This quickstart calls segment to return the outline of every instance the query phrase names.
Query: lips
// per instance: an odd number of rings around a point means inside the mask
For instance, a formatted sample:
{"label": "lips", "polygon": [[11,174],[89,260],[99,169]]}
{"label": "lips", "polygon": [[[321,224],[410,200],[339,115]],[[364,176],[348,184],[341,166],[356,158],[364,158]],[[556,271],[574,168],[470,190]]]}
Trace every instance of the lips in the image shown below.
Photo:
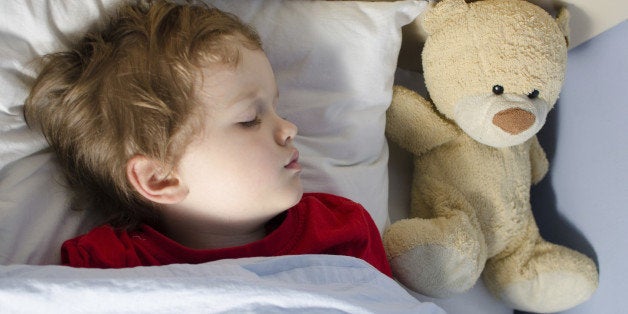
{"label": "lips", "polygon": [[297,170],[301,170],[301,166],[298,162],[299,157],[299,153],[298,150],[295,149],[292,154],[290,160],[290,162],[283,168]]}

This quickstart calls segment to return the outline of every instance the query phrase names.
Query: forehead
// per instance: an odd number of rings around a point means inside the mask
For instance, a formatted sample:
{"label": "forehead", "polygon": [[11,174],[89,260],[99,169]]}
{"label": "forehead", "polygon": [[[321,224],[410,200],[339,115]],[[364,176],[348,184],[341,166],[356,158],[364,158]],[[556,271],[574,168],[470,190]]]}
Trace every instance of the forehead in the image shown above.
{"label": "forehead", "polygon": [[197,95],[201,100],[205,100],[217,105],[227,106],[245,98],[264,97],[270,93],[274,96],[277,92],[277,89],[273,72],[269,62],[266,56],[262,50],[252,50],[245,48],[241,48],[239,60],[238,64],[213,63],[205,66],[201,69],[199,78],[200,80]]}

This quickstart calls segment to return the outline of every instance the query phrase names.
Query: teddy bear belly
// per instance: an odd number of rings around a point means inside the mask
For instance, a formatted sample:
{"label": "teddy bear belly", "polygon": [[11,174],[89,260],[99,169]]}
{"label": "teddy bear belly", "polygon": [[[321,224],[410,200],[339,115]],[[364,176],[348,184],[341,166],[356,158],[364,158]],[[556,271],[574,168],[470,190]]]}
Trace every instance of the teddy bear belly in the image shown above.
{"label": "teddy bear belly", "polygon": [[[514,240],[521,237],[523,231],[532,218],[529,200],[531,176],[528,143],[508,148],[493,148],[480,144],[469,138],[463,138],[422,156],[415,161],[414,190],[444,189],[443,193],[459,193],[468,201],[485,238],[488,256],[493,256],[502,250]],[[444,214],[441,209],[427,207],[430,201],[420,199],[431,196],[419,193],[413,193],[413,214],[420,217],[435,217]]]}

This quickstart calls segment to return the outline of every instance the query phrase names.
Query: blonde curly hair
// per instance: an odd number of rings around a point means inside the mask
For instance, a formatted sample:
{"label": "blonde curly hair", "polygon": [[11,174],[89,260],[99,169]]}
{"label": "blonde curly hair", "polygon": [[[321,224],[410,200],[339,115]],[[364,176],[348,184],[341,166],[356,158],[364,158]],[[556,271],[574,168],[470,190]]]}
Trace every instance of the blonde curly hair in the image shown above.
{"label": "blonde curly hair", "polygon": [[110,19],[107,26],[101,31],[87,33],[70,51],[49,54],[43,58],[42,69],[25,103],[24,114],[29,126],[42,132],[56,154],[71,188],[80,201],[74,204],[85,204],[102,211],[113,226],[132,228],[141,223],[156,222],[158,218],[153,204],[137,193],[126,178],[126,162],[138,153],[171,167],[175,165],[192,137],[202,126],[199,117],[202,106],[196,104],[195,90],[203,67],[216,62],[236,66],[240,59],[239,48],[262,49],[260,38],[254,30],[232,15],[201,4],[177,4],[166,1],[140,1],[122,5]]}

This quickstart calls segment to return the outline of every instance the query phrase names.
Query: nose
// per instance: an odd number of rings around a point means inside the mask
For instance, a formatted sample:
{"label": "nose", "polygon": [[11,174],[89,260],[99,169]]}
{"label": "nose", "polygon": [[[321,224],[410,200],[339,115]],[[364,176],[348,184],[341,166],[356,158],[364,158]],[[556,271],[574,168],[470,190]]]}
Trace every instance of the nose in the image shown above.
{"label": "nose", "polygon": [[534,123],[536,119],[535,115],[525,110],[517,108],[511,108],[498,112],[493,118],[493,124],[497,126],[503,130],[513,135],[516,135],[530,128]]}
{"label": "nose", "polygon": [[283,146],[287,145],[290,140],[294,140],[298,130],[297,126],[291,122],[283,118],[279,117],[279,120],[276,133],[276,137],[277,143]]}

